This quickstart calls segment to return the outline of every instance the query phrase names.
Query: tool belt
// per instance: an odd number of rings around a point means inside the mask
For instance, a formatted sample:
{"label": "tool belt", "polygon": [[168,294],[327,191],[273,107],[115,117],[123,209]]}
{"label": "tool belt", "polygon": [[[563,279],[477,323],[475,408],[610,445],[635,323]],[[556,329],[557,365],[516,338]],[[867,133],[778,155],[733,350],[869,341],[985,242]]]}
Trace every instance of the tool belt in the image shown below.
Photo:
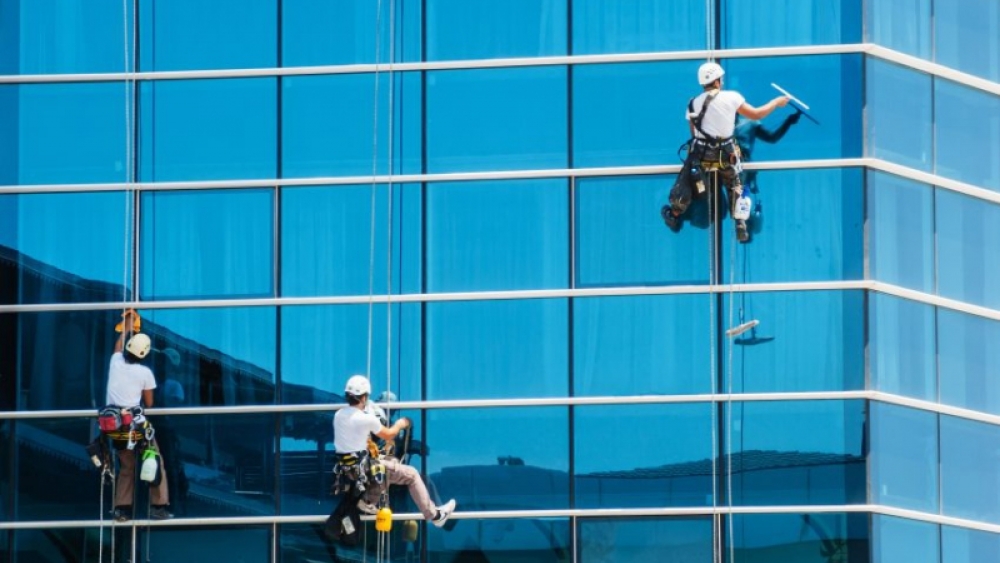
{"label": "tool belt", "polygon": [[371,487],[382,487],[385,482],[385,468],[376,457],[371,456],[367,450],[358,452],[342,453],[336,453],[336,463],[333,470],[334,478],[332,493],[337,495],[354,491],[359,494],[365,493]]}
{"label": "tool belt", "polygon": [[152,442],[155,432],[152,425],[144,418],[142,406],[130,407],[119,407],[115,405],[107,405],[98,412],[98,422],[101,433],[111,438],[113,446],[118,450],[127,449],[131,450],[138,444],[143,444]]}

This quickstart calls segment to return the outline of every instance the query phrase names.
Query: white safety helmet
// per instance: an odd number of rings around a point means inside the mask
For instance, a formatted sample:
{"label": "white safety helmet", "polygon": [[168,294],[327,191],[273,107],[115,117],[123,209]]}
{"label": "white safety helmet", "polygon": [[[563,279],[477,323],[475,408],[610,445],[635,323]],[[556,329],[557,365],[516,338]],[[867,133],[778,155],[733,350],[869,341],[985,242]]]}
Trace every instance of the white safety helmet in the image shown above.
{"label": "white safety helmet", "polygon": [[142,359],[150,352],[151,346],[151,340],[147,335],[140,333],[135,333],[129,340],[125,347],[126,350],[137,358]]}
{"label": "white safety helmet", "polygon": [[368,378],[363,375],[354,375],[348,379],[345,388],[345,393],[354,396],[359,397],[363,395],[367,395],[371,393],[371,387]]}
{"label": "white safety helmet", "polygon": [[701,65],[698,70],[698,79],[700,85],[705,86],[711,84],[724,76],[724,70],[720,65],[714,62],[708,62]]}

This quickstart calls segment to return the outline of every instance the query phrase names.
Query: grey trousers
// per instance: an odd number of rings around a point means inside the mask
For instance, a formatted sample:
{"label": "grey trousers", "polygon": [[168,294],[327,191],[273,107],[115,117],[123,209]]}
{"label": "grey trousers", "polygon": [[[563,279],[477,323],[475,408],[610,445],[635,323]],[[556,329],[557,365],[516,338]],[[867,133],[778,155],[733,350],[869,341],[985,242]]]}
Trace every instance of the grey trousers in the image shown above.
{"label": "grey trousers", "polygon": [[[387,485],[402,485],[407,487],[410,495],[417,507],[428,521],[437,516],[437,508],[432,500],[427,488],[417,470],[411,466],[403,464],[393,457],[385,457],[379,461],[385,467]],[[378,501],[379,490],[372,489],[365,495],[367,501],[374,504]]]}

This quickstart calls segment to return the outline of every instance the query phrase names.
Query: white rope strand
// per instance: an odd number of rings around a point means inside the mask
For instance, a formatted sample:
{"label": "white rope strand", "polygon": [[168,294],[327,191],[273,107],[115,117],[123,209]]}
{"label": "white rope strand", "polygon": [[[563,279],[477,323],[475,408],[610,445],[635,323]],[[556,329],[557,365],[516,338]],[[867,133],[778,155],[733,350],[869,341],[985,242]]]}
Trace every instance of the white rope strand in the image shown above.
{"label": "white rope strand", "polygon": [[372,173],[370,210],[370,223],[369,280],[368,322],[367,345],[367,355],[365,376],[370,380],[372,359],[374,284],[374,277],[376,232],[377,170],[378,140],[378,114],[380,73],[379,68],[381,52],[381,34],[382,0],[377,0],[376,10],[375,39],[375,62],[373,97],[372,150]]}

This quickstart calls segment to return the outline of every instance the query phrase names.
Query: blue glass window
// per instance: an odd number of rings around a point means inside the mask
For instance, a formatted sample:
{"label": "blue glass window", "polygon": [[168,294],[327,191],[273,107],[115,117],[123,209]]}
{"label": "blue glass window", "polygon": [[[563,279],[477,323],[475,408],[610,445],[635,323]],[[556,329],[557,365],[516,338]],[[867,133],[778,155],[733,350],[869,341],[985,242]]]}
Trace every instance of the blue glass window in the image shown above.
{"label": "blue glass window", "polygon": [[875,390],[931,401],[938,400],[936,371],[938,350],[935,340],[936,333],[935,308],[929,305],[875,292],[869,293],[869,342],[871,385]]}
{"label": "blue glass window", "polygon": [[886,516],[873,515],[873,551],[875,555],[875,561],[889,562],[894,561],[905,561],[913,563],[940,563],[940,549],[939,530],[937,525],[931,523]]}
{"label": "blue glass window", "polygon": [[[196,561],[200,560],[223,561],[238,561],[242,563],[271,563],[271,525],[256,526],[163,527],[149,531],[149,553],[166,561]],[[137,545],[145,547],[145,538],[140,537],[140,541]]]}
{"label": "blue glass window", "polygon": [[453,563],[497,561],[513,561],[528,563],[555,563],[571,560],[573,551],[569,520],[564,518],[519,518],[511,519],[462,520],[462,525],[449,532],[428,529],[428,563]]}
{"label": "blue glass window", "polygon": [[712,562],[713,531],[711,518],[582,518],[577,521],[578,561],[589,563],[597,561],[654,561],[663,560],[664,554],[683,554],[686,560],[694,562]]}
{"label": "blue glass window", "polygon": [[[387,225],[389,186],[369,185],[283,188],[281,192],[281,293],[286,296],[357,295],[395,293],[417,293],[421,292],[422,190],[420,185],[392,185],[392,226]],[[392,275],[391,287],[387,288],[387,269]],[[391,256],[386,243],[391,229]],[[374,250],[370,245],[373,227],[375,240]],[[372,193],[374,189],[375,194],[373,226]],[[369,270],[373,259],[375,269]]]}
{"label": "blue glass window", "polygon": [[711,392],[711,368],[710,297],[705,295],[666,295],[656,296],[600,297],[573,299],[573,371],[575,396],[618,396],[664,394],[690,394]]}
{"label": "blue glass window", "polygon": [[569,193],[567,181],[563,179],[495,181],[429,184],[427,190],[427,291],[437,292],[483,290],[546,289],[567,287],[569,283]]}
{"label": "blue glass window", "polygon": [[268,297],[273,295],[274,191],[269,189],[146,192],[142,194],[140,238],[140,293],[144,299],[175,299],[197,297]]}
{"label": "blue glass window", "polygon": [[[375,74],[370,73],[286,77],[282,79],[282,177],[304,177],[346,175],[361,175],[421,172],[422,143],[421,124],[421,75],[414,73]],[[376,87],[378,91],[378,106],[374,106]],[[389,113],[391,93],[393,113]],[[392,156],[391,171],[388,160]]]}
{"label": "blue glass window", "polygon": [[799,45],[818,45],[860,43],[862,36],[862,2],[858,0],[848,0],[841,2],[832,2],[825,0],[765,0],[750,2],[739,0],[721,0],[721,48],[744,48]]}
{"label": "blue glass window", "polygon": [[868,137],[868,153],[872,156],[899,163],[919,170],[930,171],[932,167],[933,106],[932,97],[932,79],[930,75],[874,58],[867,58],[866,86]]}
{"label": "blue glass window", "polygon": [[[0,26],[0,74],[96,73],[101,72],[121,72],[125,70],[126,47],[131,62],[133,41],[131,35],[134,2],[118,2],[82,3],[69,0],[42,0],[27,2],[16,0],[3,0],[0,4],[0,12],[3,16]],[[127,25],[129,34],[127,39],[123,27]]]}
{"label": "blue glass window", "polygon": [[[363,305],[288,306],[281,310],[281,362],[282,402],[287,404],[342,403],[344,385],[350,375],[369,373],[373,390],[372,397],[377,398],[385,391],[390,391],[403,401],[421,400],[421,315],[420,304],[393,304],[390,318],[384,304],[375,304],[371,310],[371,323],[369,327],[369,306]],[[387,365],[386,338],[391,338],[391,364]],[[371,356],[369,360],[368,337],[371,329]],[[391,327],[391,336],[386,330]],[[371,371],[367,372],[370,361]]]}
{"label": "blue glass window", "polygon": [[567,54],[567,0],[506,0],[502,2],[468,2],[464,0],[426,0],[427,60],[443,60],[549,56]]}
{"label": "blue glass window", "polygon": [[687,225],[676,235],[667,229],[660,215],[660,207],[666,203],[675,176],[635,176],[580,178],[575,181],[575,287],[639,285],[690,284],[706,284],[709,276],[709,248],[707,224]]}
{"label": "blue glass window", "polygon": [[[939,78],[935,80],[934,108],[935,122],[936,173],[941,175],[995,191],[1000,191],[1000,167],[990,165],[1000,153],[1000,137],[985,133],[1000,130],[1000,97]],[[969,50],[981,59],[984,51],[978,47]],[[974,17],[967,20],[978,20],[983,18]]]}
{"label": "blue glass window", "polygon": [[535,299],[531,300],[511,300],[427,303],[426,308],[426,400],[491,398],[556,397],[567,396],[569,384],[568,349],[568,302],[564,299]]}
{"label": "blue glass window", "polygon": [[869,462],[871,467],[871,502],[896,507],[934,513],[938,512],[938,416],[934,413],[877,402],[871,402],[871,453]]}
{"label": "blue glass window", "polygon": [[154,369],[161,384],[157,390],[156,405],[173,407],[188,405],[221,406],[267,404],[275,402],[275,382],[276,310],[272,307],[155,309],[144,314],[143,331],[153,336],[156,349]]}
{"label": "blue glass window", "polygon": [[263,0],[247,3],[232,0],[207,3],[197,0],[173,0],[169,2],[141,2],[140,7],[140,68],[145,71],[158,71],[245,68],[265,68],[277,66],[278,40],[279,0]]}
{"label": "blue glass window", "polygon": [[757,326],[733,338],[726,339],[725,361],[733,363],[727,372],[734,392],[778,392],[860,390],[864,388],[865,343],[864,332],[865,316],[863,291],[833,291],[771,292],[753,292],[733,294],[723,297],[726,329],[755,320],[760,321]]}
{"label": "blue glass window", "polygon": [[[733,517],[732,527],[733,561],[784,561],[799,563],[830,563],[834,561],[868,561],[870,527],[868,514],[846,513],[790,514],[738,514]],[[722,547],[728,554],[730,545]]]}
{"label": "blue glass window", "polygon": [[864,278],[864,197],[863,170],[856,169],[771,170],[748,173],[746,182],[754,207],[749,224],[751,239],[749,244],[737,243],[732,219],[723,220],[721,227],[723,248],[717,259],[722,262],[722,280],[749,283],[843,280],[860,280]]}
{"label": "blue glass window", "polygon": [[10,105],[0,110],[5,122],[0,141],[7,154],[1,158],[5,166],[0,176],[6,184],[91,183],[126,181],[125,86],[121,83],[71,83],[0,85],[0,99]]}
{"label": "blue glass window", "polygon": [[[467,511],[494,510],[542,510],[567,508],[569,504],[569,436],[568,409],[564,407],[538,407],[532,408],[458,409],[429,410],[426,415],[428,428],[424,434],[434,453],[427,458],[427,471],[431,485],[441,500],[456,499],[458,506]],[[483,432],[484,419],[488,421],[490,432]],[[474,442],[475,448],[467,447]]]}
{"label": "blue glass window", "polygon": [[940,371],[941,403],[994,414],[1000,414],[1000,349],[997,345],[1000,340],[1000,322],[942,308],[938,314],[938,363]]}
{"label": "blue glass window", "polygon": [[[421,0],[397,0],[390,2],[331,2],[320,0],[281,0],[281,18],[282,66],[334,65],[366,63],[387,62],[391,52],[397,62],[413,62],[421,60]],[[379,32],[380,44],[375,44],[376,24],[381,21]],[[395,31],[395,45],[390,46],[389,40],[391,31]],[[390,11],[395,6],[395,15]]]}
{"label": "blue glass window", "polygon": [[[759,107],[781,94],[769,85],[777,83],[810,106],[810,113],[820,124],[803,118],[789,130],[778,144],[757,144],[753,151],[752,159],[756,161],[856,157],[862,156],[863,60],[861,56],[850,54],[777,57],[754,59],[733,59],[722,63],[726,71],[725,87],[738,91],[745,96],[748,104]],[[761,123],[769,129],[776,130],[782,119],[791,114],[791,109],[787,107],[776,111]],[[758,3],[735,2],[756,13],[773,15]],[[794,0],[781,0],[782,4],[790,3],[807,6],[811,3]],[[690,80],[692,90],[697,91],[695,76],[692,72]],[[821,18],[817,23],[825,28],[831,27]],[[761,33],[762,37],[775,38],[770,33]],[[824,1],[824,5],[835,6],[839,4]],[[797,29],[802,27],[797,22],[793,27]],[[788,14],[795,12],[789,8]]]}
{"label": "blue glass window", "polygon": [[277,87],[275,78],[242,78],[236,79],[185,80],[143,83],[140,87],[142,109],[141,178],[145,181],[168,181],[272,178],[276,176],[277,132]]}
{"label": "blue glass window", "polygon": [[530,68],[510,68],[428,72],[426,76],[426,107],[427,173],[493,170],[564,168],[568,165],[567,116],[567,71],[564,66]]}
{"label": "blue glass window", "polygon": [[[680,144],[689,138],[689,129],[684,117],[686,104],[699,90],[694,79],[696,66],[690,62],[658,62],[578,65],[572,70],[573,102],[573,166],[588,167],[662,164],[666,160],[680,162],[674,157]],[[694,85],[690,88],[677,87],[685,84]]]}
{"label": "blue glass window", "polygon": [[88,418],[55,418],[31,420],[5,421],[9,426],[13,449],[11,458],[4,451],[4,458],[13,479],[12,485],[16,487],[13,504],[7,506],[14,511],[6,521],[81,520],[95,519],[98,515],[97,494],[100,490],[100,476],[82,449],[99,433],[96,426],[96,417]]}
{"label": "blue glass window", "polygon": [[931,56],[931,23],[933,19],[931,15],[932,0],[870,0],[865,3],[868,41],[908,54],[930,60]]}
{"label": "blue glass window", "polygon": [[77,193],[0,195],[0,262],[5,270],[10,269],[10,282],[4,272],[4,289],[0,291],[0,303],[88,302],[121,300],[125,298],[121,285],[132,278],[125,270],[126,262],[131,266],[130,248],[124,239],[126,227],[126,196],[123,192],[102,192],[98,193]]}
{"label": "blue glass window", "polygon": [[868,184],[867,191],[870,277],[876,280],[930,293],[934,291],[935,234],[934,211],[934,192],[930,186],[881,172],[869,171],[867,175]]}
{"label": "blue glass window", "polygon": [[973,304],[1000,309],[1000,261],[996,260],[1000,253],[1000,205],[938,188],[936,195],[936,210],[935,223],[938,248],[937,264],[938,288],[940,295]]}
{"label": "blue glass window", "polygon": [[[936,0],[933,9],[935,61],[943,65],[996,82],[1000,81],[1000,6],[995,2],[976,0]],[[982,116],[976,116],[970,112],[970,118],[981,119]]]}
{"label": "blue glass window", "polygon": [[[574,409],[574,456],[576,508],[631,508],[675,506],[704,506],[712,503],[712,440],[714,404],[693,404],[581,406]],[[668,437],[657,431],[668,419],[670,428]],[[635,439],[637,448],[623,447],[623,440]]]}
{"label": "blue glass window", "polygon": [[572,35],[574,55],[651,52],[701,49],[705,48],[705,30],[707,15],[703,0],[635,0],[628,2],[613,0],[573,0],[572,5]]}
{"label": "blue glass window", "polygon": [[[945,515],[996,524],[1000,523],[1000,498],[994,493],[997,489],[996,452],[1000,450],[1000,427],[975,421],[948,416],[941,416],[940,429],[941,512]],[[995,494],[983,494],[988,490]]]}
{"label": "blue glass window", "polygon": [[863,401],[802,401],[733,403],[731,420],[725,422],[733,429],[727,437],[732,443],[732,479],[733,503],[742,506],[767,505],[819,505],[860,504],[866,502],[865,454],[863,450],[865,417]]}
{"label": "blue glass window", "polygon": [[1000,551],[1000,534],[949,526],[941,526],[942,563],[976,563],[994,560]]}

